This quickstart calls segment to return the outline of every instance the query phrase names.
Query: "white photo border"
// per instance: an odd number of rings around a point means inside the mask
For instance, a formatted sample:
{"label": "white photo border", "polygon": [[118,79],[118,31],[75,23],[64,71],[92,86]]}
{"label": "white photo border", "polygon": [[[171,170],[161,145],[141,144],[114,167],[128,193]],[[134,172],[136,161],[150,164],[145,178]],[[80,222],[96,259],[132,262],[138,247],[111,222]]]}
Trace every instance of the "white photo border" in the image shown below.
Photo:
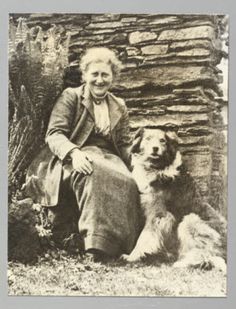
{"label": "white photo border", "polygon": [[[205,309],[236,308],[236,295],[235,291],[236,281],[236,267],[232,261],[236,261],[236,247],[235,236],[236,218],[235,195],[236,171],[234,159],[236,155],[235,137],[236,127],[236,107],[235,66],[236,59],[235,55],[236,27],[236,5],[234,0],[166,0],[162,1],[150,0],[133,0],[128,1],[122,0],[117,1],[107,0],[30,0],[6,0],[5,2],[1,1],[0,8],[0,76],[1,80],[0,87],[1,98],[0,109],[0,167],[0,195],[1,199],[0,214],[0,303],[2,308],[7,309],[49,308],[53,309],[70,308],[94,308],[98,309],[109,308],[159,308],[163,309],[172,308],[176,309],[184,307],[194,309],[198,308]],[[8,23],[9,13],[40,13],[136,13],[185,14],[229,14],[230,28],[229,92],[229,114],[228,147],[229,151],[228,160],[228,222],[229,226],[228,241],[228,285],[226,298],[185,298],[129,297],[65,297],[7,296],[7,181],[7,152],[8,148],[7,141],[8,115],[8,61],[7,57]]]}

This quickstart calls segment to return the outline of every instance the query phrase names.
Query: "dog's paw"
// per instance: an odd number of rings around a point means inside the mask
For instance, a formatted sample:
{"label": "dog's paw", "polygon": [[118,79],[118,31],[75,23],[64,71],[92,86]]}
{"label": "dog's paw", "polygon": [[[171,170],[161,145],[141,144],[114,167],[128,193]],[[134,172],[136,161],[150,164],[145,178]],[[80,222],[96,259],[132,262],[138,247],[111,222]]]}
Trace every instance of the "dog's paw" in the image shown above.
{"label": "dog's paw", "polygon": [[215,268],[219,270],[224,274],[226,275],[227,271],[227,266],[225,261],[222,257],[216,256],[215,256],[211,258],[211,260]]}
{"label": "dog's paw", "polygon": [[175,268],[185,268],[189,266],[187,265],[186,262],[179,260],[181,261],[176,261],[172,266]]}
{"label": "dog's paw", "polygon": [[130,255],[126,254],[122,254],[119,259],[121,261],[127,262],[130,263],[134,261],[130,258]]}
{"label": "dog's paw", "polygon": [[129,256],[128,254],[122,254],[119,258],[120,261],[127,261],[127,260]]}
{"label": "dog's paw", "polygon": [[164,260],[169,263],[174,263],[175,260],[176,262],[176,256],[172,253],[166,252],[164,256]]}
{"label": "dog's paw", "polygon": [[187,261],[183,260],[182,261],[180,260],[181,261],[176,261],[173,265],[174,268],[182,268],[195,269],[199,269],[205,271],[209,271],[213,269],[214,268],[214,264],[211,261],[207,260],[197,263],[188,263]]}
{"label": "dog's paw", "polygon": [[206,260],[198,264],[193,265],[192,267],[195,268],[200,269],[206,271],[212,270],[214,268],[219,270],[224,274],[226,274],[227,270],[227,267],[225,262],[223,258],[219,257],[215,256],[217,257],[211,257],[210,260]]}
{"label": "dog's paw", "polygon": [[202,270],[209,271],[207,270],[212,270],[212,269],[214,266],[211,261],[203,261],[203,262],[197,265],[192,266],[195,268],[198,268]]}
{"label": "dog's paw", "polygon": [[141,261],[141,258],[139,257],[137,257],[131,254],[130,255],[126,254],[122,254],[119,259],[122,261],[124,261],[128,263],[133,263]]}

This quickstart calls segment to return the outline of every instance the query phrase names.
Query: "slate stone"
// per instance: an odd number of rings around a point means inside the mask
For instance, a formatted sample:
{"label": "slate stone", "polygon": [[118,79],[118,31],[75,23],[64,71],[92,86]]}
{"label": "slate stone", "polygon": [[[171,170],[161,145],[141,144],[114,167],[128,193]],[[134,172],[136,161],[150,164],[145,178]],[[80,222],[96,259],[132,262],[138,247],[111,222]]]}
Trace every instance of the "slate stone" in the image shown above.
{"label": "slate stone", "polygon": [[210,50],[213,48],[212,42],[211,42],[207,39],[194,39],[196,40],[191,40],[177,41],[173,41],[170,45],[170,49],[181,49],[198,48],[204,48]]}
{"label": "slate stone", "polygon": [[169,40],[167,41],[176,40],[197,39],[202,38],[206,38],[212,41],[215,37],[215,31],[213,27],[211,26],[199,26],[197,27],[193,27],[178,29],[174,29],[166,30],[162,31],[158,38],[158,40]]}
{"label": "slate stone", "polygon": [[159,18],[153,19],[151,19],[149,23],[151,25],[156,25],[169,24],[173,24],[179,22],[179,20],[178,16],[170,16],[166,17]]}
{"label": "slate stone", "polygon": [[147,45],[141,48],[142,54],[147,55],[155,55],[166,54],[168,50],[168,44],[160,45],[161,44],[157,45]]}
{"label": "slate stone", "polygon": [[138,48],[134,47],[128,47],[130,46],[126,47],[126,50],[127,56],[136,56],[140,54],[141,52]]}
{"label": "slate stone", "polygon": [[208,81],[217,82],[217,77],[216,77],[213,69],[207,67],[199,66],[189,66],[183,67],[176,66],[156,67],[146,68],[142,69],[138,69],[123,73],[119,79],[120,86],[129,89],[151,85],[155,87],[162,87],[166,86],[173,87],[180,86],[187,83],[196,83],[201,84]]}
{"label": "slate stone", "polygon": [[107,29],[111,28],[114,29],[120,28],[125,26],[124,25],[122,22],[118,21],[113,21],[115,22],[104,22],[94,23],[90,23],[87,27],[87,29]]}
{"label": "slate stone", "polygon": [[114,21],[118,21],[120,18],[120,14],[111,14],[107,13],[109,14],[92,14],[91,17],[92,22],[99,22]]}
{"label": "slate stone", "polygon": [[168,106],[167,109],[168,112],[172,112],[187,113],[205,113],[209,111],[209,107],[208,106],[196,105],[174,105],[172,106]]}
{"label": "slate stone", "polygon": [[137,21],[137,17],[125,17],[121,19],[121,22],[124,23],[129,23],[127,24],[133,23]]}
{"label": "slate stone", "polygon": [[155,40],[157,38],[157,34],[153,32],[149,32],[145,31],[141,32],[142,31],[135,31],[137,32],[132,32],[129,36],[129,41],[131,45],[134,44]]}
{"label": "slate stone", "polygon": [[192,115],[186,114],[179,114],[175,113],[177,114],[165,114],[165,116],[145,115],[145,117],[142,115],[131,115],[130,118],[131,126],[134,128],[149,126],[151,127],[164,126],[170,123],[179,127],[184,126],[205,125],[209,124],[209,118],[207,114],[196,114]]}
{"label": "slate stone", "polygon": [[209,52],[211,51],[203,48],[194,48],[187,50],[178,52],[177,56],[209,56],[211,52]]}

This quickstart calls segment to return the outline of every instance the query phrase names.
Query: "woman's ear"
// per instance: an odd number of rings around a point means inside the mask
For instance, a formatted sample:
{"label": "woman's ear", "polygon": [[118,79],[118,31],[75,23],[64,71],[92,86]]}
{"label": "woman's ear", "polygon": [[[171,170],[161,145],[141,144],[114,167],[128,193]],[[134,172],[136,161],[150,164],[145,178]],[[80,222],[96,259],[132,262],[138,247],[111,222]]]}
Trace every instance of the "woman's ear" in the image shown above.
{"label": "woman's ear", "polygon": [[136,132],[134,136],[134,138],[131,148],[131,153],[138,153],[140,150],[140,144],[143,136],[144,130],[144,128],[139,128]]}

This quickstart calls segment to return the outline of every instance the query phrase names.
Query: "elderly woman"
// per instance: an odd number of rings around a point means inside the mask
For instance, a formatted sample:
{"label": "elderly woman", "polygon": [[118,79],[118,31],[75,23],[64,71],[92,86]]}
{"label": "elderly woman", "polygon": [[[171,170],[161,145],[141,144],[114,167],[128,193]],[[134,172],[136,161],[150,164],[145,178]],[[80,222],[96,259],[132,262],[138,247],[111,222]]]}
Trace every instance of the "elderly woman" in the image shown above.
{"label": "elderly woman", "polygon": [[58,99],[53,109],[46,134],[46,141],[51,151],[55,155],[48,165],[44,185],[44,195],[41,199],[41,203],[45,206],[51,206],[50,212],[55,218],[59,210],[66,211],[67,204],[64,210],[59,207],[61,198],[69,204],[75,199],[79,215],[78,220],[78,227],[79,233],[82,238],[85,251],[97,257],[105,255],[112,256],[117,256],[124,252],[129,253],[133,248],[138,234],[138,217],[137,213],[139,196],[136,185],[129,172],[131,139],[129,133],[129,125],[127,108],[123,100],[113,95],[109,90],[120,69],[121,65],[114,52],[106,48],[90,48],[83,56],[80,63],[84,84],[77,88],[67,88]]}

